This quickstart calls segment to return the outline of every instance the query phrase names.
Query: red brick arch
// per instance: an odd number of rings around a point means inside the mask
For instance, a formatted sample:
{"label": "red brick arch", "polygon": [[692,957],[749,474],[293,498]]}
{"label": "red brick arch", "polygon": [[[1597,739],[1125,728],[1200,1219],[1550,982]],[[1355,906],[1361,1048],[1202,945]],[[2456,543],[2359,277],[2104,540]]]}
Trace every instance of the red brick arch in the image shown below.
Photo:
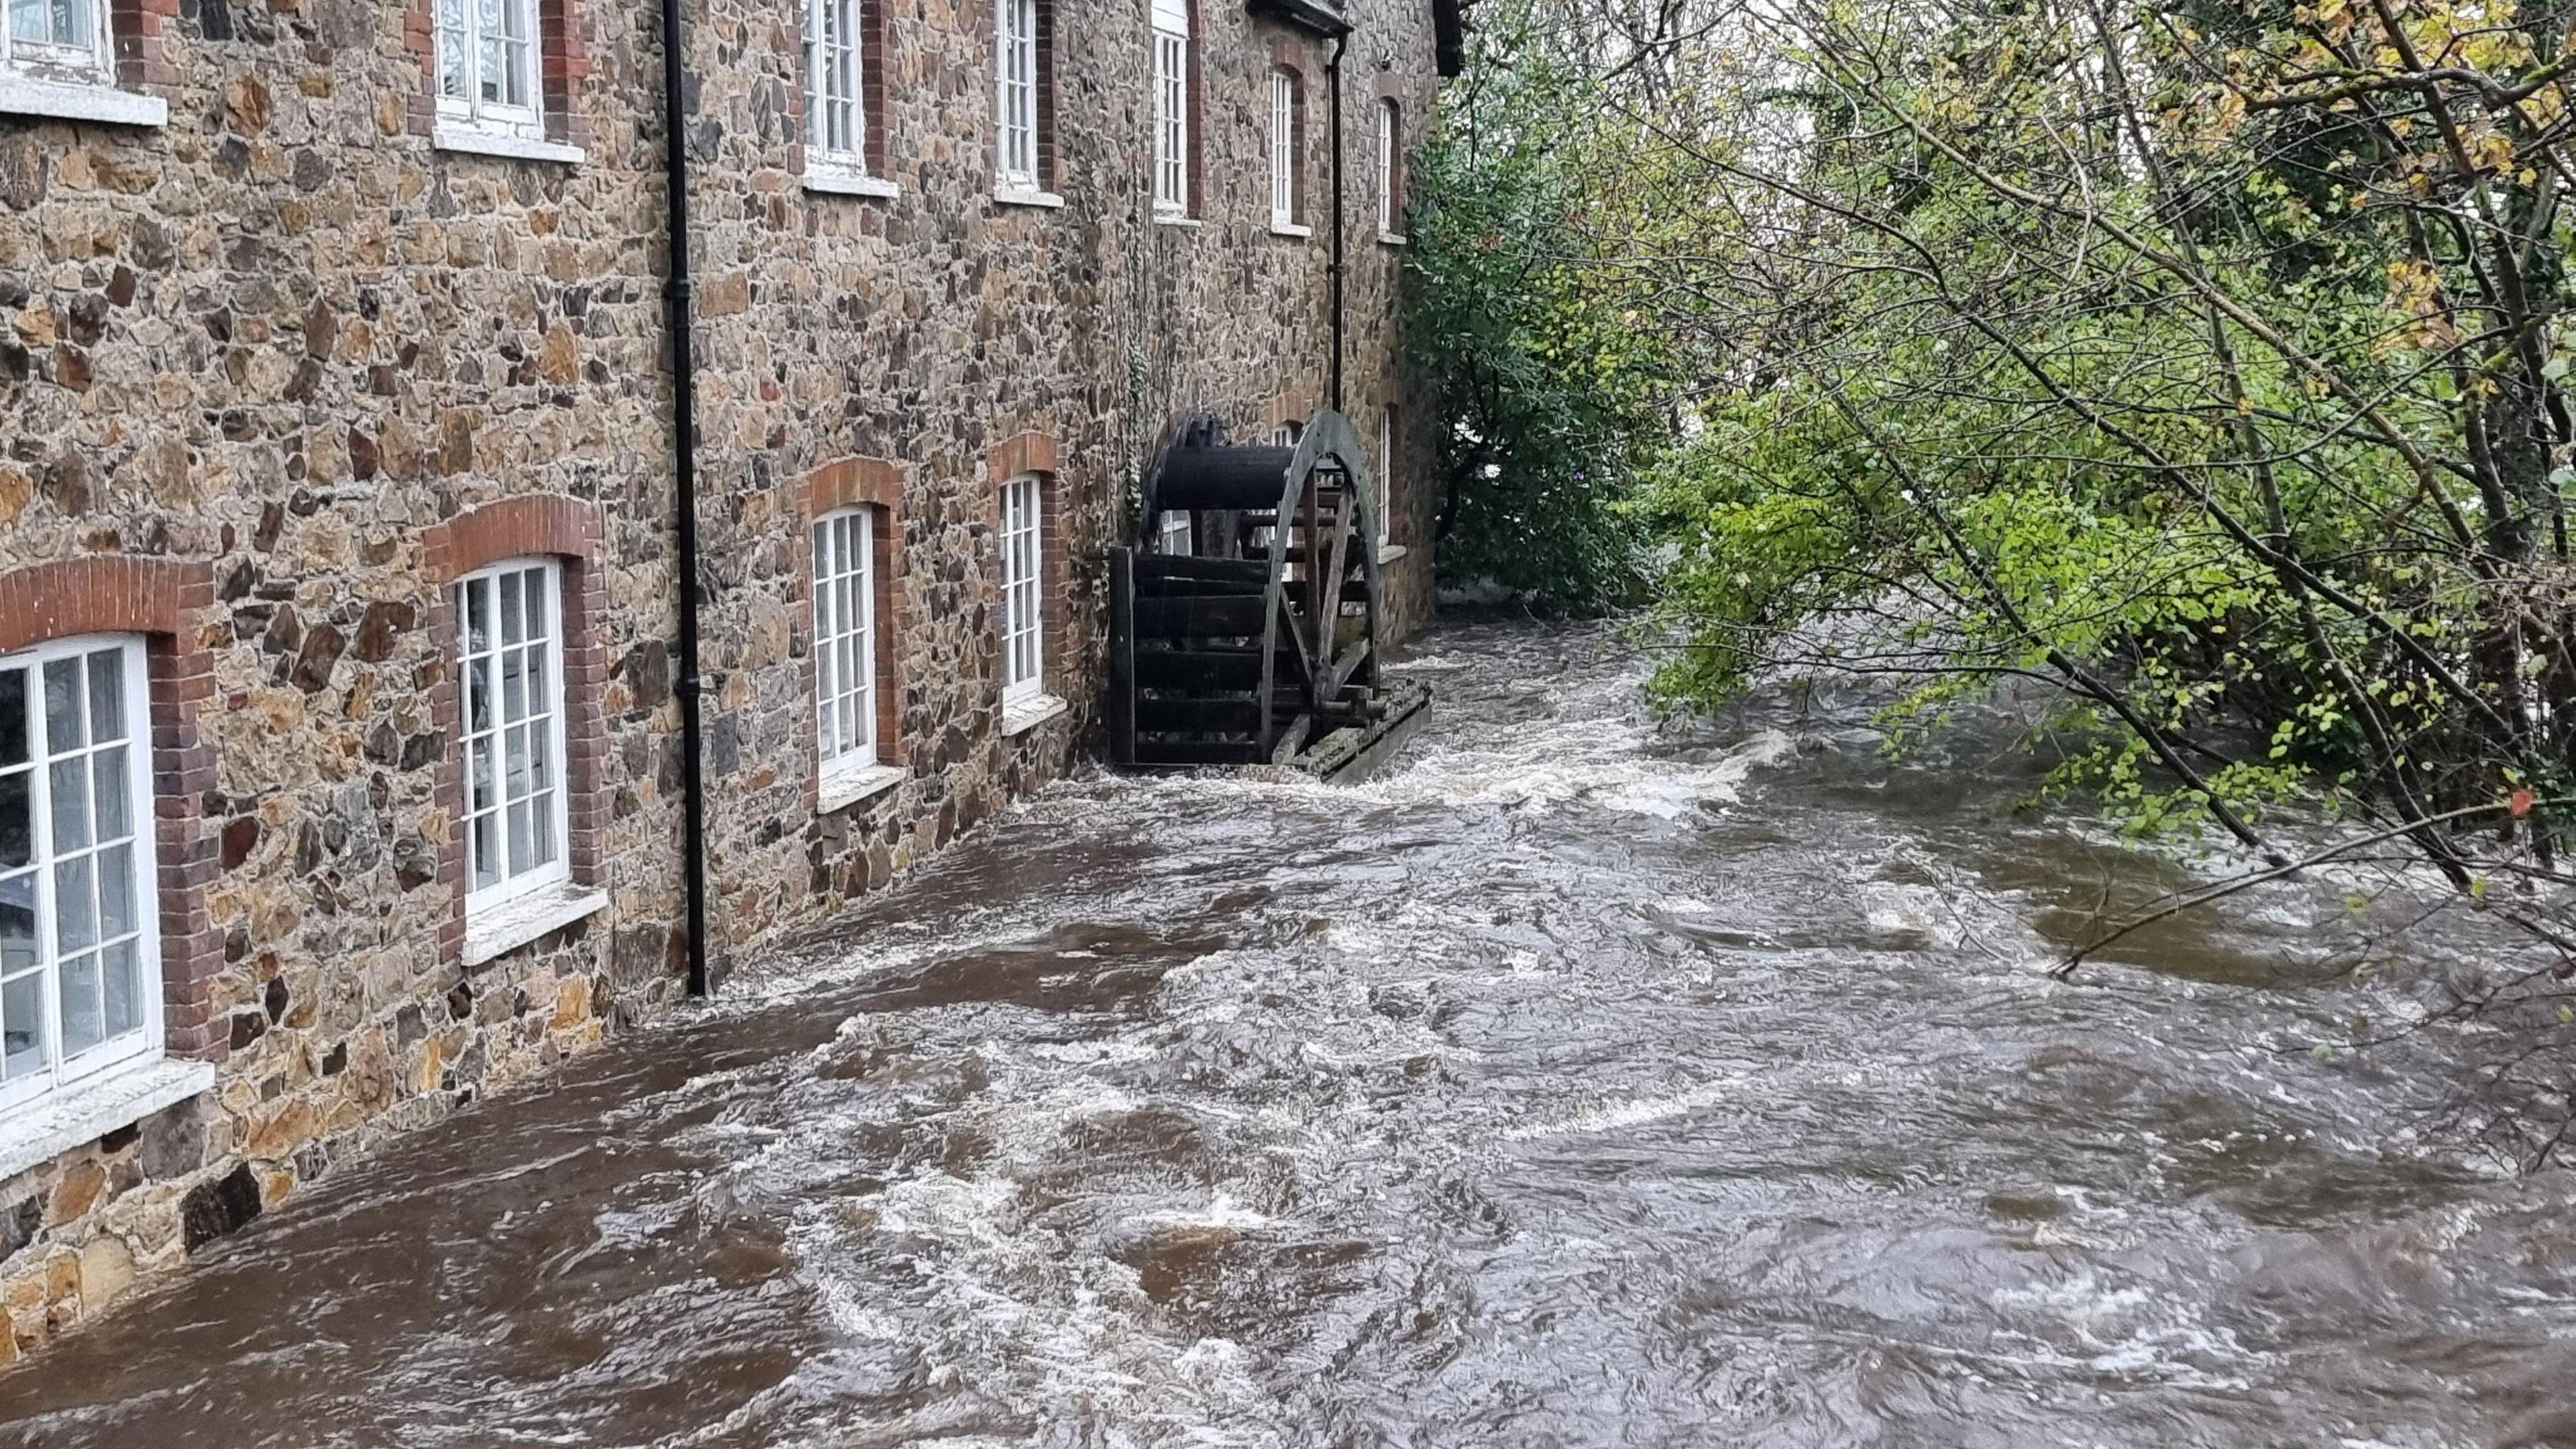
{"label": "red brick arch", "polygon": [[1060,451],[1057,441],[1051,434],[1037,431],[1024,431],[1005,440],[990,450],[987,461],[988,480],[997,484],[1022,474],[1051,475],[1059,470]]}
{"label": "red brick arch", "polygon": [[205,892],[217,869],[216,841],[205,825],[203,801],[216,785],[214,752],[199,738],[198,713],[215,695],[212,662],[198,619],[214,602],[212,567],[205,561],[98,554],[0,572],[0,652],[89,633],[139,633],[146,637],[166,1050],[173,1056],[223,1060],[229,1039],[212,1020],[211,983],[222,962],[222,934],[212,923]]}
{"label": "red brick arch", "polygon": [[439,582],[449,582],[494,563],[513,557],[548,555],[574,559],[595,559],[605,530],[598,506],[564,495],[534,494],[500,499],[460,513],[426,531],[423,542],[425,567]]}
{"label": "red brick arch", "polygon": [[28,566],[0,574],[0,653],[52,639],[90,633],[123,632],[177,636],[185,631],[190,613],[213,602],[212,569],[206,562],[113,555],[97,555]]}
{"label": "red brick arch", "polygon": [[890,514],[898,510],[903,488],[903,473],[897,464],[883,458],[853,456],[822,465],[804,480],[804,502],[806,517],[810,521],[836,509],[861,503],[887,510]]}

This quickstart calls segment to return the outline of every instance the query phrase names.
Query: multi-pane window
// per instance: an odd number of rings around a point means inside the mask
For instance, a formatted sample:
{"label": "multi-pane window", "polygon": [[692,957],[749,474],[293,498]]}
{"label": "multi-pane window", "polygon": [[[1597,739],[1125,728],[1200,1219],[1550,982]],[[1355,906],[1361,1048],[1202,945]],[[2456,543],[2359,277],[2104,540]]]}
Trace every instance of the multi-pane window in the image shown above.
{"label": "multi-pane window", "polygon": [[538,124],[539,88],[536,47],[536,0],[436,0],[436,37],[440,114],[498,130],[533,133]]}
{"label": "multi-pane window", "polygon": [[95,83],[105,79],[109,69],[109,41],[104,0],[9,0],[5,26],[0,26],[0,59],[11,69],[40,76]]}
{"label": "multi-pane window", "polygon": [[1011,190],[1039,190],[1042,184],[1038,164],[1038,122],[1039,88],[1037,38],[1038,21],[1037,0],[997,0],[997,184]]}
{"label": "multi-pane window", "polygon": [[1297,224],[1296,77],[1286,70],[1273,70],[1269,75],[1270,141],[1270,210],[1272,227],[1284,229]]}
{"label": "multi-pane window", "polygon": [[829,514],[813,527],[816,680],[819,752],[823,764],[873,764],[877,759],[873,579],[873,514],[865,507]]}
{"label": "multi-pane window", "polygon": [[15,1105],[106,1067],[154,1053],[161,1041],[147,719],[141,642],[112,636],[59,641],[0,658],[0,1105]]}
{"label": "multi-pane window", "polygon": [[1005,702],[1042,693],[1043,666],[1039,479],[1025,474],[1004,484],[1002,492],[1002,569],[1004,696]]}
{"label": "multi-pane window", "polygon": [[861,27],[863,0],[805,0],[804,57],[808,163],[855,173],[866,172],[866,103],[862,87],[865,57]]}
{"label": "multi-pane window", "polygon": [[1158,519],[1157,546],[1160,553],[1170,556],[1187,556],[1193,552],[1193,524],[1191,512],[1184,510],[1166,510]]}
{"label": "multi-pane window", "polygon": [[1188,137],[1188,78],[1190,35],[1186,0],[1152,0],[1152,23],[1154,118],[1154,208],[1161,214],[1185,214],[1189,208]]}
{"label": "multi-pane window", "polygon": [[468,911],[490,906],[568,878],[566,793],[562,778],[564,719],[560,618],[561,572],[553,560],[523,558],[470,575],[455,586],[454,611],[457,618]]}
{"label": "multi-pane window", "polygon": [[1378,110],[1377,157],[1378,195],[1378,225],[1381,236],[1392,238],[1400,235],[1402,208],[1400,165],[1401,143],[1401,110],[1397,100],[1389,98],[1381,101]]}

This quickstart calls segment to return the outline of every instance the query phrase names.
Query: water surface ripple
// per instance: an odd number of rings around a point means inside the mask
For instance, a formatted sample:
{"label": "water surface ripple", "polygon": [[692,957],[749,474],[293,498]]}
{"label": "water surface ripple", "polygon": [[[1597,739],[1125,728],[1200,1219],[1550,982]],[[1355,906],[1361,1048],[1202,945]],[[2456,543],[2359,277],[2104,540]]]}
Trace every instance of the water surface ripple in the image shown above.
{"label": "water surface ripple", "polygon": [[623,1037],[542,1085],[401,1138],[0,1381],[0,1445],[47,1446],[1183,1446],[2576,1445],[2576,1220],[2567,1179],[2482,1176],[2406,1144],[2447,1055],[2431,1040],[2325,1063],[2304,1048],[2393,987],[2308,981],[2343,945],[2331,888],[2286,891],[2147,935],[2074,984],[2045,971],[2086,911],[2182,880],[2176,867],[2078,823],[2014,811],[2031,774],[2007,731],[1972,729],[1890,764],[1860,709],[1781,697],[1697,730],[1657,730],[1612,634],[1473,624],[1431,635],[1414,663],[1441,689],[1438,724],[1391,774],[1354,790],[1234,780],[1079,780],[1054,788],[810,942],[737,977],[717,1007]]}

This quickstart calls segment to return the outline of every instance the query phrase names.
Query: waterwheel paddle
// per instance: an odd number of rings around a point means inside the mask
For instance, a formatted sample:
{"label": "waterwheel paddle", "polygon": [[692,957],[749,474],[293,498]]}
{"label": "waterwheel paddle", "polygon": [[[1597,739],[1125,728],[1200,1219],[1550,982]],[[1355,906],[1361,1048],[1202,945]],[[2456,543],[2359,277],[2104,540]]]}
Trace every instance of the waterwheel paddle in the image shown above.
{"label": "waterwheel paddle", "polygon": [[[1362,773],[1390,753],[1429,700],[1420,685],[1383,675],[1378,553],[1383,539],[1382,511],[1358,435],[1344,416],[1327,408],[1306,421],[1293,443],[1231,445],[1216,418],[1195,417],[1173,431],[1148,474],[1134,543],[1112,550],[1112,660],[1109,717],[1113,760],[1141,769],[1287,763],[1329,777]],[[1166,517],[1186,517],[1186,527],[1162,528]]]}

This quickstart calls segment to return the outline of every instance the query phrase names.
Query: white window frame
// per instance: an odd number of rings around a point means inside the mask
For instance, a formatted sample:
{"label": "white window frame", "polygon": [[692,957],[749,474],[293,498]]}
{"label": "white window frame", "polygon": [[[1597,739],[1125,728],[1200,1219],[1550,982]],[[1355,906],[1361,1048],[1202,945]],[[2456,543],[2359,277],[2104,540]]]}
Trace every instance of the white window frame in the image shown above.
{"label": "white window frame", "polygon": [[1158,517],[1157,544],[1159,552],[1167,556],[1189,556],[1194,548],[1193,516],[1188,510],[1166,510]]}
{"label": "white window frame", "polygon": [[829,512],[815,522],[812,529],[815,681],[819,768],[826,773],[870,768],[879,763],[875,545],[876,509],[862,504]]}
{"label": "white window frame", "polygon": [[[10,879],[29,882],[36,966],[14,970],[0,960],[0,979],[40,981],[43,1063],[24,1077],[0,1079],[0,1109],[12,1114],[110,1071],[148,1066],[163,1056],[162,962],[159,938],[158,859],[151,763],[151,727],[142,638],[136,635],[104,634],[54,640],[0,657],[0,667],[27,670],[27,764],[0,767],[0,774],[28,781],[28,863],[5,868]],[[136,1020],[121,1033],[106,1034],[106,1002],[100,999],[100,1040],[70,1056],[61,1052],[63,978],[60,899],[65,867],[84,862],[91,891],[99,886],[98,864],[120,846],[126,851],[129,931],[104,939],[104,900],[91,903],[91,941],[71,954],[85,955],[131,944]],[[66,750],[50,737],[45,681],[47,666],[73,660],[83,721],[81,740]],[[57,771],[86,761],[81,780],[89,792],[81,846],[58,848],[53,796]],[[121,735],[103,743],[89,738],[89,719],[99,695],[87,658],[112,651],[118,655],[110,682],[123,715]],[[99,839],[97,802],[100,757],[123,748],[124,833],[112,839]]]}
{"label": "white window frame", "polygon": [[1188,122],[1190,29],[1185,0],[1151,0],[1152,25],[1149,37],[1154,106],[1153,207],[1158,217],[1186,217],[1191,205],[1188,162],[1189,126]]}
{"label": "white window frame", "polygon": [[[466,575],[454,585],[460,785],[459,811],[469,920],[570,880],[569,797],[564,660],[566,628],[562,565],[557,558],[538,556],[508,559]],[[513,871],[512,807],[534,800],[542,790],[543,825],[550,833],[551,856]],[[518,718],[510,718],[504,654],[536,652],[541,680],[525,683]],[[530,577],[548,612],[549,630],[541,640],[527,628],[524,601]],[[513,796],[509,765],[513,745],[525,752],[530,740],[540,740],[548,753],[542,762],[529,752],[521,789]],[[516,587],[522,602],[518,642],[511,642],[507,625],[508,590]],[[478,884],[487,850],[497,848],[502,858],[492,880]],[[536,854],[539,815],[533,806],[528,813],[530,855]],[[477,745],[491,746],[489,773],[477,776]],[[478,618],[488,621],[485,646],[478,649],[473,631]],[[493,706],[478,718],[476,705],[489,699]],[[476,828],[486,819],[493,823],[488,838]],[[544,720],[534,718],[538,704],[547,706]],[[548,770],[544,785],[534,779],[540,768]],[[478,589],[487,613],[475,611]]]}
{"label": "white window frame", "polygon": [[[544,141],[544,92],[542,24],[538,0],[432,0],[434,62],[437,79],[437,113],[442,122],[467,130],[537,142]],[[523,101],[487,100],[482,96],[486,50],[498,45],[507,77],[507,57],[515,49],[524,68]],[[486,32],[483,11],[488,3],[498,21],[498,32]],[[454,38],[456,65],[450,65],[450,37]]]}
{"label": "white window frame", "polygon": [[1286,68],[1274,68],[1269,75],[1269,93],[1271,124],[1270,187],[1270,220],[1273,231],[1292,232],[1298,225],[1296,206],[1297,159],[1295,141],[1298,78]]}
{"label": "white window frame", "polygon": [[1397,171],[1401,144],[1401,106],[1396,98],[1386,97],[1378,101],[1377,152],[1378,225],[1380,241],[1401,243],[1405,238],[1399,227],[1402,217]]}
{"label": "white window frame", "polygon": [[1038,0],[996,0],[996,184],[999,191],[1038,194],[1044,184],[1039,169],[1039,109],[1042,99],[1038,65]]}
{"label": "white window frame", "polygon": [[1001,493],[1001,549],[1003,701],[1006,705],[1044,694],[1044,575],[1040,480],[1035,474],[1022,474],[1003,483]]}
{"label": "white window frame", "polygon": [[61,44],[51,40],[37,41],[17,37],[7,15],[0,15],[0,70],[40,81],[74,85],[109,86],[114,80],[113,47],[109,0],[78,0],[89,7],[87,43]]}
{"label": "white window frame", "polygon": [[860,178],[870,176],[867,68],[874,58],[865,52],[865,0],[805,0],[803,47],[807,170]]}

